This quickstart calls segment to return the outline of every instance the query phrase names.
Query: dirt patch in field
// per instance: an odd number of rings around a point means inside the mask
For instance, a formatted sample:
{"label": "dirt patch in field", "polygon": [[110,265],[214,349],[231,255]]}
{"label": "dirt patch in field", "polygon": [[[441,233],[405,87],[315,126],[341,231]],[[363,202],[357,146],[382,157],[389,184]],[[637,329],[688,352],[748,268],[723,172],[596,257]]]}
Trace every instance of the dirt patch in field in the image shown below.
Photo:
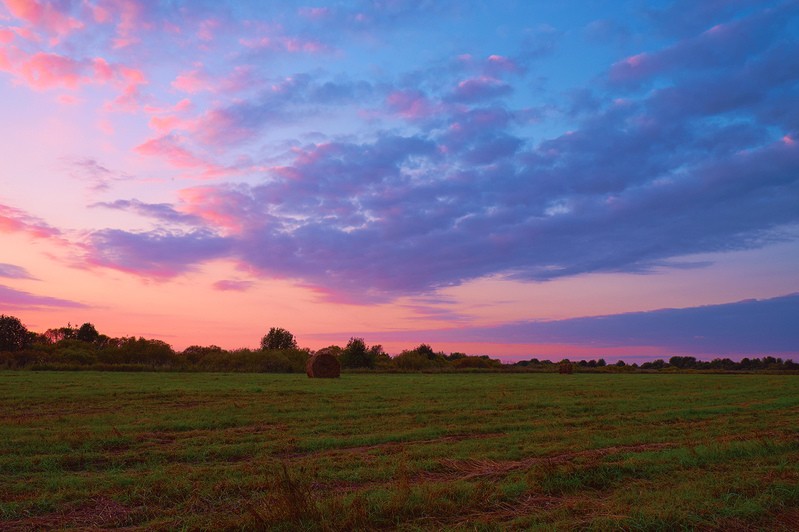
{"label": "dirt patch in field", "polygon": [[713,443],[725,443],[733,441],[743,441],[768,439],[791,440],[799,439],[799,433],[789,432],[790,429],[786,427],[787,430],[766,430],[753,432],[733,434],[719,436],[711,438]]}
{"label": "dirt patch in field", "polygon": [[439,461],[445,471],[427,473],[423,474],[421,480],[426,481],[436,481],[469,480],[479,478],[501,477],[518,470],[525,470],[537,464],[544,464],[555,465],[572,461],[579,458],[597,459],[607,455],[624,452],[643,452],[675,447],[676,443],[652,443],[636,445],[617,446],[537,457],[531,457],[516,461],[502,461],[473,459],[463,460],[446,459]]}
{"label": "dirt patch in field", "polygon": [[[430,529],[451,528],[478,529],[477,523],[491,525],[495,527],[504,523],[508,523],[521,517],[553,511],[559,508],[571,508],[574,512],[578,512],[577,507],[586,499],[572,496],[551,496],[536,494],[529,494],[513,502],[502,502],[480,509],[473,510],[453,516],[440,518],[436,517],[428,517],[417,519],[414,523]],[[595,513],[597,506],[601,506],[598,493],[591,498]],[[616,516],[623,519],[623,516]]]}
{"label": "dirt patch in field", "polygon": [[97,498],[73,507],[65,509],[61,512],[7,521],[0,525],[0,529],[5,530],[25,531],[70,528],[89,529],[119,527],[132,524],[132,517],[133,510],[113,500],[106,498]]}
{"label": "dirt patch in field", "polygon": [[773,523],[774,525],[772,530],[787,531],[794,531],[799,530],[799,508],[790,508],[778,513]]}

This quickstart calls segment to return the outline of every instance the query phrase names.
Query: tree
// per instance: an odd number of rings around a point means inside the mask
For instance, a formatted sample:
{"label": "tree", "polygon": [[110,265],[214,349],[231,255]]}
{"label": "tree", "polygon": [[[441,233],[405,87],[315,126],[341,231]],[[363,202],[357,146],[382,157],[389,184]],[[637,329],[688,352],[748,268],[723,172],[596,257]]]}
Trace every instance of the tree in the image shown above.
{"label": "tree", "polygon": [[12,316],[0,315],[0,351],[15,351],[24,349],[28,345],[30,338],[29,332],[19,319]]}
{"label": "tree", "polygon": [[346,368],[373,368],[375,364],[376,354],[368,349],[363,339],[352,337],[343,351],[340,356],[341,365]]}
{"label": "tree", "polygon": [[93,324],[87,322],[82,325],[78,330],[76,338],[81,341],[91,343],[95,343],[99,340],[100,335]]}
{"label": "tree", "polygon": [[297,343],[294,335],[285,329],[272,327],[267,334],[261,339],[261,350],[282,350],[297,349]]}
{"label": "tree", "polygon": [[420,344],[414,351],[424,356],[430,360],[434,360],[436,358],[436,354],[432,348],[429,344]]}

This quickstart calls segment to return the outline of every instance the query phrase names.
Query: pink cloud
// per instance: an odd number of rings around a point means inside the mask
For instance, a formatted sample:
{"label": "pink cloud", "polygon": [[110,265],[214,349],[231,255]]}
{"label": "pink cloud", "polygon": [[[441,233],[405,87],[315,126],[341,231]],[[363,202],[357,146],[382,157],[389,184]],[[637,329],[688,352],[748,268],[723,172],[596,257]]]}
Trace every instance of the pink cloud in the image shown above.
{"label": "pink cloud", "polygon": [[507,94],[512,92],[512,87],[500,80],[489,76],[480,76],[475,78],[471,78],[460,82],[454,90],[452,96],[456,101],[476,101],[495,97]]}
{"label": "pink cloud", "polygon": [[80,100],[77,98],[71,95],[65,94],[66,95],[61,95],[58,97],[58,101],[63,104],[66,105],[73,105],[77,104]]}
{"label": "pink cloud", "polygon": [[91,81],[90,77],[84,75],[86,64],[65,56],[40,52],[27,59],[19,68],[19,73],[31,88],[44,89],[59,86],[74,88],[83,83]]}
{"label": "pink cloud", "polygon": [[147,27],[142,20],[143,7],[137,0],[110,0],[109,5],[114,11],[119,13],[119,21],[116,28],[117,36],[113,42],[113,47],[117,49],[126,47],[140,42],[140,32]]}
{"label": "pink cloud", "polygon": [[114,76],[114,69],[102,58],[95,58],[93,61],[93,65],[94,69],[95,79],[104,81],[106,82],[111,80]]}
{"label": "pink cloud", "polygon": [[222,190],[218,187],[195,187],[181,190],[179,194],[183,207],[181,211],[201,218],[217,229],[221,229],[230,234],[240,233],[247,224],[245,217],[251,202],[250,196],[232,188]]}
{"label": "pink cloud", "polygon": [[16,35],[13,31],[4,28],[0,28],[0,44],[6,44],[11,43],[14,39]]}
{"label": "pink cloud", "polygon": [[428,118],[436,114],[440,111],[440,107],[435,105],[427,99],[425,95],[419,91],[413,90],[398,90],[390,93],[386,99],[386,103],[391,111],[407,119],[415,120]]}
{"label": "pink cloud", "polygon": [[200,173],[190,176],[208,179],[230,174],[230,169],[201,158],[182,146],[179,137],[172,135],[166,135],[149,140],[135,148],[136,152],[142,155],[160,157],[165,159],[175,168],[196,170]]}
{"label": "pink cloud", "polygon": [[644,53],[640,53],[629,57],[612,65],[609,74],[610,80],[615,83],[636,80],[646,77],[654,73],[657,69],[657,62],[654,56]]}
{"label": "pink cloud", "polygon": [[513,73],[517,73],[522,70],[516,62],[506,57],[500,55],[492,54],[487,58],[486,68],[490,73],[494,74],[498,72]]}
{"label": "pink cloud", "polygon": [[66,13],[59,11],[59,7],[65,4],[50,2],[39,2],[36,0],[3,0],[10,13],[17,18],[21,19],[38,28],[52,34],[59,36],[64,36],[85,26],[82,22],[70,16]]}
{"label": "pink cloud", "polygon": [[60,236],[61,232],[57,229],[49,225],[42,220],[19,209],[5,205],[0,204],[0,233],[25,233],[32,237],[44,239],[56,238]]}
{"label": "pink cloud", "polygon": [[221,280],[214,283],[213,286],[214,289],[220,291],[234,291],[241,292],[249,290],[254,284],[252,281],[234,280]]}
{"label": "pink cloud", "polygon": [[211,78],[201,68],[197,68],[181,74],[176,77],[171,84],[172,87],[180,91],[192,94],[203,91],[208,91],[212,90],[213,84]]}
{"label": "pink cloud", "polygon": [[175,104],[174,106],[162,108],[149,106],[144,107],[145,112],[152,115],[149,122],[150,128],[162,134],[179,129],[191,129],[191,121],[183,119],[179,115],[192,109],[193,105],[191,99],[185,98]]}
{"label": "pink cloud", "polygon": [[246,121],[242,120],[240,116],[228,109],[212,109],[199,118],[196,122],[192,124],[191,129],[198,140],[208,145],[229,144],[240,142],[250,139],[255,133],[254,129],[246,125]]}
{"label": "pink cloud", "polygon": [[198,30],[197,35],[200,40],[208,42],[214,40],[214,34],[215,30],[221,26],[221,22],[217,19],[206,19],[201,22]]}
{"label": "pink cloud", "polygon": [[91,60],[77,59],[69,56],[52,53],[40,52],[30,55],[16,48],[10,48],[10,54],[0,49],[0,70],[9,72],[20,82],[35,90],[44,90],[60,87],[74,90],[88,84],[113,84],[121,90],[121,95],[113,102],[117,106],[130,109],[140,100],[139,86],[147,82],[142,71],[117,64],[109,64],[105,59],[98,57]]}
{"label": "pink cloud", "polygon": [[121,87],[122,91],[120,95],[114,100],[113,106],[121,110],[130,111],[135,111],[141,106],[144,98],[140,91],[140,86],[148,83],[144,73],[140,70],[131,68],[121,65],[115,67],[116,77],[116,84]]}
{"label": "pink cloud", "polygon": [[92,16],[95,22],[100,23],[106,23],[110,21],[112,17],[111,12],[107,8],[100,5],[94,5],[90,7]]}

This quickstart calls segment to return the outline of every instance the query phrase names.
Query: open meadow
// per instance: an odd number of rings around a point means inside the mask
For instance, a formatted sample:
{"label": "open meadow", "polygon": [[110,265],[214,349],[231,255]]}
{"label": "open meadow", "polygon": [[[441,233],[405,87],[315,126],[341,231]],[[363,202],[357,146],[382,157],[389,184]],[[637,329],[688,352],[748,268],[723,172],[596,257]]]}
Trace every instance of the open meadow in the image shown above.
{"label": "open meadow", "polygon": [[384,528],[393,529],[676,529],[799,529],[799,377],[787,375],[623,374],[345,374],[334,380],[309,379],[303,375],[181,373],[19,372],[0,372],[0,530],[91,528],[339,530]]}

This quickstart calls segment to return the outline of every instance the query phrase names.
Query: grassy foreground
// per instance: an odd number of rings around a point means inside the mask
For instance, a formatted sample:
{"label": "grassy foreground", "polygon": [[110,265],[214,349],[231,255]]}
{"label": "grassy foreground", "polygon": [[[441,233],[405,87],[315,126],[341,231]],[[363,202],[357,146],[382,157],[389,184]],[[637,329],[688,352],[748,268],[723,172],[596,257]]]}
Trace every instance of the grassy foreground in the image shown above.
{"label": "grassy foreground", "polygon": [[385,528],[414,529],[671,529],[675,528],[792,530],[799,528],[799,377],[767,375],[346,374],[337,380],[312,380],[300,375],[261,374],[0,372],[0,529],[97,528],[339,530]]}

